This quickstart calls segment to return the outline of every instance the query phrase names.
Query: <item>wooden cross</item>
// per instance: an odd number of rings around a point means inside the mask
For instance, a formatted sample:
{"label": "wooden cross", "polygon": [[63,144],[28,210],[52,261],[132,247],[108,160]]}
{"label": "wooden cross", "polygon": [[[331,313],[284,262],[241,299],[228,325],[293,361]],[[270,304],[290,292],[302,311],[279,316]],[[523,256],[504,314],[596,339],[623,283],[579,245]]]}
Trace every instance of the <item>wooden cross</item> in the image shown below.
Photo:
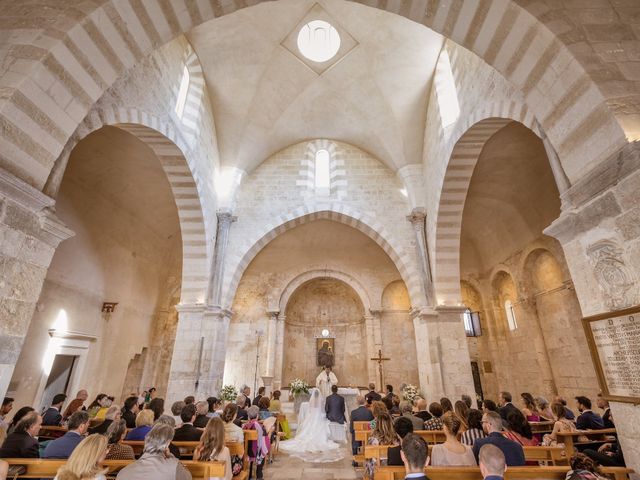
{"label": "wooden cross", "polygon": [[382,389],[384,384],[383,383],[383,366],[382,362],[392,360],[389,358],[383,358],[381,349],[379,349],[377,357],[371,358],[372,361],[377,361],[378,363],[380,379],[380,387],[378,388]]}

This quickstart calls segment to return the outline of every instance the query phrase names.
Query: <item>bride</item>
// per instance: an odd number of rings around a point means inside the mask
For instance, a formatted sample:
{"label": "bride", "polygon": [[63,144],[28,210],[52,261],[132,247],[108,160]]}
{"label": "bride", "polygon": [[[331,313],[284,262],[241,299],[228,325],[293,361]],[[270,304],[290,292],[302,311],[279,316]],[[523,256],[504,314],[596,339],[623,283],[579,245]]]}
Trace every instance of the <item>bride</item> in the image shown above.
{"label": "bride", "polygon": [[293,456],[300,458],[305,461],[318,463],[321,462],[331,462],[339,460],[344,457],[339,445],[330,439],[330,434],[329,421],[326,417],[324,406],[324,400],[318,388],[311,389],[311,395],[306,413],[299,423],[295,438],[281,442],[279,448]]}

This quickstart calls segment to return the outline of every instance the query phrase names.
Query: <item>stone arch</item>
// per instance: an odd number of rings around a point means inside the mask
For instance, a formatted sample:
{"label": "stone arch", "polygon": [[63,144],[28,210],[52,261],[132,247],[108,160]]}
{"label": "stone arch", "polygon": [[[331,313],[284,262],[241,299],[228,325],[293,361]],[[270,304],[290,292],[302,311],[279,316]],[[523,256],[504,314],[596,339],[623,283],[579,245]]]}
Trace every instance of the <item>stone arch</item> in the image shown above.
{"label": "stone arch", "polygon": [[381,310],[405,310],[409,311],[411,307],[407,288],[402,280],[395,280],[388,283],[384,288],[381,295]]}
{"label": "stone arch", "polygon": [[[208,248],[205,221],[199,195],[198,178],[193,167],[183,153],[186,147],[176,132],[171,126],[148,114],[135,109],[116,109],[112,111],[104,111],[87,120],[70,141],[67,147],[69,154],[79,141],[91,133],[105,126],[114,126],[130,133],[148,146],[156,155],[168,179],[177,209],[179,218],[183,249],[182,268],[181,303],[204,303],[208,280]],[[66,156],[64,161],[59,162],[51,175],[56,179],[56,183],[50,183],[53,192],[57,195],[57,190],[67,165]]]}
{"label": "stone arch", "polygon": [[[11,82],[5,82],[6,99],[0,108],[0,123],[5,133],[0,165],[38,188],[42,187],[56,159],[79,122],[89,111],[91,107],[124,71],[155,49],[199,24],[246,7],[245,0],[231,0],[223,5],[218,2],[136,2],[132,0],[101,0],[82,9],[71,8],[54,11],[46,28],[33,29],[29,46],[20,44],[24,36],[15,35],[16,40],[5,49],[26,64],[20,71],[9,71]],[[574,174],[579,175],[579,166],[602,160],[626,143],[624,131],[594,81],[559,37],[515,0],[489,0],[485,2],[426,2],[419,0],[396,2],[355,0],[404,17],[433,29],[475,53],[517,87],[540,121],[561,158],[571,157]],[[58,94],[63,90],[72,100],[62,105]],[[33,12],[27,7],[20,15],[28,16]],[[590,153],[592,158],[581,157],[585,152]],[[582,142],[585,148],[575,149]],[[40,8],[37,3],[30,8]]]}
{"label": "stone arch", "polygon": [[315,193],[315,157],[317,152],[324,149],[329,152],[330,158],[330,176],[331,180],[330,191],[330,195],[334,195],[338,198],[343,198],[346,194],[347,179],[344,170],[339,167],[344,167],[344,161],[339,150],[334,142],[328,139],[317,139],[307,143],[307,147],[304,154],[303,161],[303,166],[306,170],[302,181],[309,191]]}
{"label": "stone arch", "polygon": [[364,311],[368,312],[376,309],[376,306],[371,304],[370,295],[360,281],[351,275],[337,270],[312,270],[299,275],[290,280],[281,293],[278,302],[280,312],[284,313],[287,305],[291,297],[299,287],[317,278],[330,278],[339,280],[350,286],[358,295],[364,307]]}
{"label": "stone arch", "polygon": [[461,303],[460,284],[460,246],[462,218],[465,202],[472,175],[481,152],[487,140],[512,120],[505,118],[487,118],[471,126],[457,141],[451,154],[444,177],[438,207],[436,223],[434,268],[435,272],[434,283],[437,304],[442,305]]}
{"label": "stone arch", "polygon": [[[535,247],[524,256],[522,267],[522,277],[531,293],[535,294],[542,291],[553,290],[564,286],[565,282],[563,269],[560,263],[552,251],[543,247]],[[540,260],[545,261],[546,265],[540,265]]]}
{"label": "stone arch", "polygon": [[203,112],[203,106],[201,101],[205,96],[205,80],[203,70],[196,53],[189,43],[186,53],[184,63],[189,73],[189,83],[183,116],[180,120],[182,126],[182,130],[190,137],[195,137],[198,133],[198,124]]}
{"label": "stone arch", "polygon": [[232,304],[238,285],[246,269],[253,259],[268,243],[281,234],[297,226],[314,220],[325,219],[336,221],[352,227],[360,231],[369,237],[379,245],[389,257],[395,265],[408,288],[413,307],[425,305],[425,300],[420,285],[419,277],[415,267],[415,263],[410,255],[405,252],[405,248],[397,242],[384,226],[369,216],[343,204],[333,204],[326,208],[301,207],[287,214],[275,218],[248,242],[248,246],[244,253],[234,258],[230,258],[225,271],[223,289],[223,305],[228,306]]}

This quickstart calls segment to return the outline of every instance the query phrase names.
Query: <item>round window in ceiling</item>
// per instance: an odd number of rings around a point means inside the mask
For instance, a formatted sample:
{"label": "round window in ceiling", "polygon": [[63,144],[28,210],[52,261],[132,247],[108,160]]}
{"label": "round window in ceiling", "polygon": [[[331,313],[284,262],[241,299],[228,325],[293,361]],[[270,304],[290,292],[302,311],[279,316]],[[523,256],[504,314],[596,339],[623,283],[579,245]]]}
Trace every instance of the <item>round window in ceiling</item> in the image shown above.
{"label": "round window in ceiling", "polygon": [[299,51],[309,60],[320,63],[327,61],[334,57],[340,49],[341,41],[338,31],[328,22],[321,20],[313,20],[302,27],[298,35],[297,44]]}

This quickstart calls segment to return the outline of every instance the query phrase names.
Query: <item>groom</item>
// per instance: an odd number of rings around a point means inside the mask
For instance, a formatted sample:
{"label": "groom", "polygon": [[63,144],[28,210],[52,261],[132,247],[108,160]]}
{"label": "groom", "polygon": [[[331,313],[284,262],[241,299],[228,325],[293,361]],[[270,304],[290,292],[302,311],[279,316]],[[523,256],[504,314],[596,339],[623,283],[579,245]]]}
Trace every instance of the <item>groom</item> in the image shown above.
{"label": "groom", "polygon": [[345,402],[344,398],[337,393],[338,389],[337,385],[333,385],[331,388],[332,394],[326,398],[325,407],[325,411],[327,418],[330,422],[334,422],[339,424],[343,424],[346,422],[345,413]]}

